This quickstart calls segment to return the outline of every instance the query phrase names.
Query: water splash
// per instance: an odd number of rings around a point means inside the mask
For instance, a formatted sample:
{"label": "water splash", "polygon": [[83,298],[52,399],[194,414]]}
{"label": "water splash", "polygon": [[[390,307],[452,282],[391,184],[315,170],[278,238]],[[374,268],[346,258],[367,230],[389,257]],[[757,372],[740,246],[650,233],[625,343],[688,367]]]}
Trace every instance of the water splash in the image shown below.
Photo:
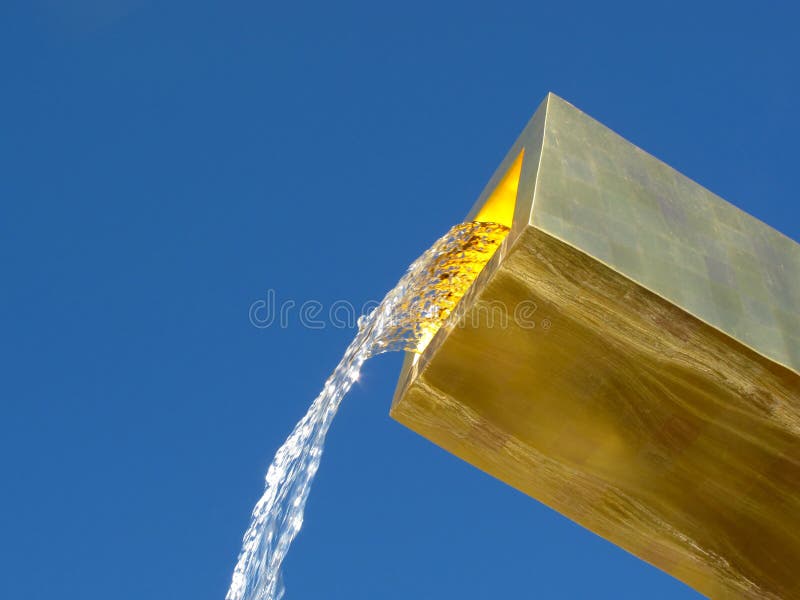
{"label": "water splash", "polygon": [[508,228],[499,224],[471,222],[454,227],[411,265],[406,273],[375,310],[360,319],[358,332],[320,393],[276,454],[267,472],[265,492],[254,507],[250,524],[245,534],[226,600],[279,600],[284,592],[280,568],[289,547],[302,526],[304,511],[311,484],[319,466],[326,435],[342,399],[357,380],[363,363],[371,356],[393,350],[422,351],[507,234]]}

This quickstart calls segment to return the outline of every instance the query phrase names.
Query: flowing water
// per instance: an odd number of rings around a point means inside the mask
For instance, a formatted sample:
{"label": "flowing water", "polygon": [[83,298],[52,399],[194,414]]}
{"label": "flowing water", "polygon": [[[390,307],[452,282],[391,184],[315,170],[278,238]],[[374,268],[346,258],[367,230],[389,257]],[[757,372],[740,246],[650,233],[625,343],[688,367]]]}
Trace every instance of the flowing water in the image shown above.
{"label": "flowing water", "polygon": [[375,310],[359,320],[359,330],[340,362],[309,409],[277,452],[266,474],[266,489],[253,510],[250,525],[245,534],[226,600],[277,600],[283,596],[280,567],[290,545],[302,526],[305,506],[314,476],[319,466],[327,432],[341,401],[358,378],[363,363],[371,356],[393,350],[421,352],[507,234],[508,229],[502,225],[471,222],[454,227],[411,265],[406,273]]}

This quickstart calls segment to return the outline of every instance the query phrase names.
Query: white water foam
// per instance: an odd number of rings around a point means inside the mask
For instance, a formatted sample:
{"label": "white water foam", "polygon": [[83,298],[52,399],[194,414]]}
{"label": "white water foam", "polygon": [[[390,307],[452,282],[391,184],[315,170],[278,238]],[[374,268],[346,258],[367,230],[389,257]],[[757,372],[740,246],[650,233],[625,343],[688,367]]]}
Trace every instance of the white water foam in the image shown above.
{"label": "white water foam", "polygon": [[465,290],[496,249],[508,230],[501,225],[482,223],[466,223],[453,228],[410,266],[406,273],[375,310],[360,319],[358,332],[320,393],[276,454],[267,472],[265,492],[253,509],[251,521],[245,535],[226,600],[279,600],[284,592],[281,576],[281,565],[292,542],[302,526],[305,506],[313,479],[319,466],[327,432],[342,400],[359,376],[363,363],[370,357],[386,351],[397,350],[417,351],[422,340],[428,339],[457,302],[454,290]]}

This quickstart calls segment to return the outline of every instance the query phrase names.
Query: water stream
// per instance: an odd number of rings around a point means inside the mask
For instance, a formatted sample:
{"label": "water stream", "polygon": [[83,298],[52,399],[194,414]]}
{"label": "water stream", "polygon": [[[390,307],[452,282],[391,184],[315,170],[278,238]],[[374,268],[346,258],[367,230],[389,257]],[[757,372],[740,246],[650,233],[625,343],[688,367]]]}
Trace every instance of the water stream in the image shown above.
{"label": "water stream", "polygon": [[412,264],[406,273],[375,310],[360,319],[358,332],[308,411],[276,453],[266,475],[265,491],[253,510],[250,524],[245,534],[226,600],[279,600],[284,592],[281,576],[281,565],[292,542],[302,526],[305,506],[313,479],[319,466],[327,432],[342,400],[359,376],[363,364],[369,357],[396,349],[420,353],[505,237],[508,229],[502,225],[471,222],[455,226]]}

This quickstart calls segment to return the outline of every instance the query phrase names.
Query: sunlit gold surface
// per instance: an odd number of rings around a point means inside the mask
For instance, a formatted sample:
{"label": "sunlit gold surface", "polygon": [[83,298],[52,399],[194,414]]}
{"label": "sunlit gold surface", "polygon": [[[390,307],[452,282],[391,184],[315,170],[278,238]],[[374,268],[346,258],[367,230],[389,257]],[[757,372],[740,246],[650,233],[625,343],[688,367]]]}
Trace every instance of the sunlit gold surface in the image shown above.
{"label": "sunlit gold surface", "polygon": [[524,149],[519,152],[517,157],[481,208],[474,219],[476,221],[498,223],[510,228],[513,220],[519,181],[524,153]]}
{"label": "sunlit gold surface", "polygon": [[449,317],[451,313],[475,279],[494,254],[509,232],[509,227],[501,224],[485,222],[477,218],[476,221],[457,226],[452,230],[457,236],[461,230],[469,230],[468,237],[450,252],[439,257],[431,266],[431,284],[425,292],[432,300],[432,305],[427,307],[418,317],[416,325],[419,332],[419,339],[408,351],[418,354],[422,353],[441,326]]}
{"label": "sunlit gold surface", "polygon": [[[476,216],[524,147],[515,215],[510,235],[417,360],[406,362],[390,414],[428,439],[713,598],[800,598],[800,378],[797,350],[800,247],[671,170],[552,95],[519,139],[471,214]],[[487,323],[480,313],[486,305],[504,307],[509,315],[524,301],[537,307],[524,328],[515,318]]]}

